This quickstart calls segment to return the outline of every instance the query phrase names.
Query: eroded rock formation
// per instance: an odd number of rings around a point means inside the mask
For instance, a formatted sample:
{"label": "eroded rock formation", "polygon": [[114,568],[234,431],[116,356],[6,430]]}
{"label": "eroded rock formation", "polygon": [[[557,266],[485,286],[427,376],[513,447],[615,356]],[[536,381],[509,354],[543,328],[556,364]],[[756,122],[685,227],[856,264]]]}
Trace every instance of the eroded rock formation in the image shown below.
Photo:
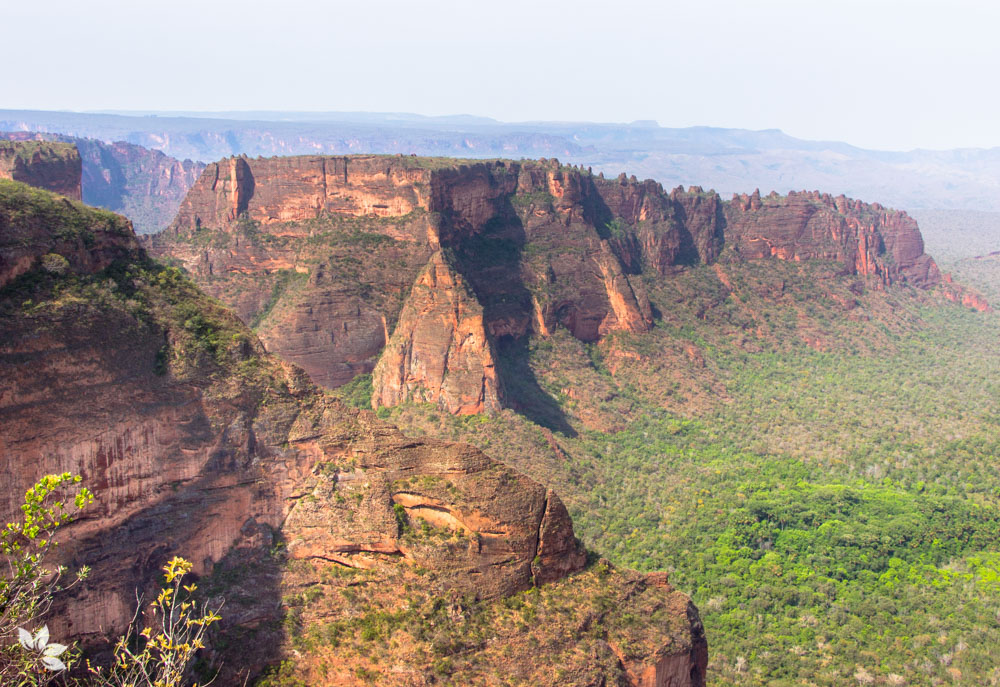
{"label": "eroded rock formation", "polygon": [[393,406],[408,400],[435,402],[452,414],[469,414],[498,411],[501,407],[501,389],[496,366],[496,355],[486,331],[482,307],[444,253],[438,250],[418,277],[404,306],[395,330],[373,372],[373,407]]}
{"label": "eroded rock formation", "polygon": [[[562,326],[583,342],[596,342],[616,331],[645,333],[655,320],[646,287],[688,266],[727,260],[828,260],[874,289],[902,283],[925,289],[939,285],[942,275],[926,253],[916,223],[904,213],[818,192],[761,197],[758,191],[726,202],[699,187],[666,191],[657,183],[622,176],[608,180],[554,161],[471,161],[381,156],[260,158],[231,158],[209,166],[185,200],[172,227],[149,242],[153,253],[179,259],[207,291],[231,305],[257,332],[269,350],[301,366],[322,386],[336,387],[379,366],[374,385],[375,405],[391,405],[411,400],[431,402],[460,413],[495,409],[502,400],[502,382],[491,370],[500,344],[532,335],[545,337]],[[428,290],[427,263],[441,249],[451,254],[448,284]],[[435,334],[416,314],[433,311],[446,326]],[[460,332],[470,340],[464,345],[453,339]],[[452,283],[468,286],[460,298]]]}
{"label": "eroded rock formation", "polygon": [[916,222],[905,213],[841,196],[835,197],[817,192],[792,193],[783,197],[774,194],[762,199],[756,191],[754,196],[737,196],[726,208],[726,239],[742,257],[749,259],[772,257],[787,260],[826,260],[841,263],[847,273],[862,275],[872,283],[883,286],[900,282],[927,289],[941,283],[941,275],[932,258],[924,253],[923,241]]}

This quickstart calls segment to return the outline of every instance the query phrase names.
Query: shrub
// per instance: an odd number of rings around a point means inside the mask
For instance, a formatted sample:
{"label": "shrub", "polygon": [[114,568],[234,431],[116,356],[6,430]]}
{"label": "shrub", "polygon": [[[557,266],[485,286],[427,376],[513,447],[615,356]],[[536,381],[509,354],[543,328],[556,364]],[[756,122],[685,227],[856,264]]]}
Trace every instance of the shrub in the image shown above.
{"label": "shrub", "polygon": [[[183,578],[191,569],[191,563],[176,556],[163,567],[166,584],[149,608],[151,621],[143,630],[132,630],[116,643],[113,664],[105,669],[87,664],[87,678],[67,679],[68,670],[79,660],[79,651],[51,641],[47,624],[33,633],[26,628],[35,628],[50,608],[55,594],[79,584],[90,572],[85,566],[67,583],[68,570],[62,566],[51,569],[44,567],[44,558],[57,544],[53,538],[55,532],[93,501],[92,493],[83,487],[70,496],[70,490],[82,480],[79,476],[65,474],[45,476],[26,492],[20,521],[6,524],[0,532],[0,555],[6,564],[0,572],[0,686],[41,687],[62,678],[63,684],[90,685],[97,687],[180,687],[199,650],[204,648],[207,629],[221,618],[216,612],[204,608],[192,598],[197,589],[195,585],[183,585]],[[138,627],[141,609],[137,609],[131,627]]]}
{"label": "shrub", "polygon": [[[84,567],[68,582],[68,570],[62,566],[52,569],[43,568],[43,561],[49,551],[57,545],[53,538],[55,530],[92,502],[94,496],[83,487],[72,498],[72,509],[62,497],[80,478],[64,473],[44,477],[26,492],[20,521],[6,524],[0,534],[0,554],[5,564],[0,572],[0,685],[46,685],[55,677],[54,664],[44,662],[44,658],[52,658],[47,627],[43,627],[33,635],[24,628],[34,628],[50,608],[54,594],[77,584],[87,576],[88,570]],[[59,666],[72,665],[76,654],[68,654],[59,662]]]}

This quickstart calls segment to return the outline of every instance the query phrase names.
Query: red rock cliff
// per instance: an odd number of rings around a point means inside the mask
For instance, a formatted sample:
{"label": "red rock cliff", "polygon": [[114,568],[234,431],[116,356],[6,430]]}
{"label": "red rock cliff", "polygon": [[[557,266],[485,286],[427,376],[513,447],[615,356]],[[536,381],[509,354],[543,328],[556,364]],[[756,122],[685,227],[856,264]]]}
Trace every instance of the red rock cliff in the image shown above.
{"label": "red rock cliff", "polygon": [[498,411],[501,407],[501,389],[496,368],[495,352],[485,329],[482,307],[445,255],[440,251],[435,253],[416,281],[401,314],[395,330],[373,372],[373,407],[392,406],[410,400],[436,403],[452,414],[469,414]]}
{"label": "red rock cliff", "polygon": [[772,257],[787,260],[828,260],[842,263],[846,272],[868,277],[872,283],[883,286],[895,283],[906,283],[923,289],[940,284],[941,275],[932,258],[924,253],[923,242],[916,222],[905,213],[851,199],[812,192],[791,193],[783,198],[774,194],[763,199],[755,192],[754,196],[737,196],[726,208],[726,239],[742,257],[749,259]]}
{"label": "red rock cliff", "polygon": [[[209,166],[187,197],[173,226],[150,243],[154,253],[179,258],[209,292],[231,304],[246,322],[258,322],[258,331],[268,349],[300,365],[318,382],[332,388],[370,370],[399,323],[403,303],[412,298],[416,277],[435,251],[446,247],[455,253],[453,268],[470,288],[467,304],[480,303],[487,348],[497,337],[563,325],[588,342],[617,329],[644,331],[651,323],[651,309],[642,289],[589,220],[599,199],[589,176],[562,168],[556,163],[464,162],[380,156],[278,158],[267,160],[230,159]],[[464,379],[470,386],[453,390],[454,398],[483,398],[482,403],[446,402],[449,408],[494,408],[500,385],[476,379],[457,368],[443,372],[453,383]],[[439,391],[425,374],[402,370],[398,379],[409,378],[408,393],[389,393],[382,402],[419,397],[437,401]],[[528,240],[570,248],[533,264],[517,259]],[[287,290],[277,276],[282,272],[306,275],[299,287]],[[425,381],[434,387],[414,395]]]}
{"label": "red rock cliff", "polygon": [[[376,387],[378,405],[417,399],[439,402],[455,412],[492,408],[503,380],[483,383],[490,375],[469,374],[469,357],[447,358],[454,345],[434,344],[439,357],[431,366],[424,337],[420,370],[410,368],[407,338],[424,329],[414,326],[412,313],[431,305],[413,286],[432,254],[441,249],[452,251],[452,270],[469,288],[463,304],[480,307],[485,336],[476,368],[489,369],[489,347],[528,335],[545,336],[562,326],[582,341],[594,342],[614,331],[645,332],[654,320],[645,285],[652,274],[664,279],[688,265],[715,262],[725,249],[736,259],[828,260],[840,263],[845,274],[863,275],[870,285],[881,288],[900,282],[927,289],[941,281],[936,265],[925,253],[917,225],[905,213],[818,193],[793,193],[786,197],[737,196],[729,203],[697,187],[666,192],[658,183],[622,177],[607,180],[554,161],[469,161],[381,156],[317,157],[258,159],[232,158],[209,166],[191,191],[171,229],[151,241],[154,253],[180,259],[204,288],[231,305],[245,321],[253,324],[270,351],[303,366],[315,381],[332,388],[372,370],[389,340],[396,341]],[[443,392],[445,378],[462,387]],[[412,306],[401,320],[405,302]]]}

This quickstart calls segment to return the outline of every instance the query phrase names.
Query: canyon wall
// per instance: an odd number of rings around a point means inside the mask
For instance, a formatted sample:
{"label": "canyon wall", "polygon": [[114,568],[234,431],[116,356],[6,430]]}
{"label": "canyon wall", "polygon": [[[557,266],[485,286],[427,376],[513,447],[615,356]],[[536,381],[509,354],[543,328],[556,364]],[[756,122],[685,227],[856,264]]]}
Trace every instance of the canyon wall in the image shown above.
{"label": "canyon wall", "polygon": [[149,233],[161,230],[172,221],[182,201],[205,167],[204,163],[175,159],[161,152],[122,141],[109,142],[90,138],[81,138],[59,134],[27,132],[0,132],[0,139],[15,141],[53,141],[74,145],[79,152],[82,172],[81,193],[75,196],[88,204],[123,214],[130,219],[138,233]]}
{"label": "canyon wall", "polygon": [[[917,224],[904,213],[850,199],[808,192],[762,198],[758,192],[725,200],[698,187],[666,191],[656,182],[620,176],[611,180],[553,161],[472,161],[396,156],[304,157],[262,159],[230,158],[208,166],[183,203],[173,225],[148,243],[154,254],[179,260],[205,290],[230,304],[255,329],[269,350],[301,366],[321,385],[337,388],[359,374],[375,371],[373,402],[376,407],[414,400],[435,403],[455,413],[492,412],[502,403],[502,381],[492,369],[498,346],[528,335],[547,336],[561,326],[583,342],[595,342],[616,331],[640,333],[650,329],[655,317],[645,289],[684,268],[721,261],[773,259],[830,261],[874,290],[903,284],[927,290],[941,284],[941,274],[924,248]],[[426,275],[440,272],[439,250],[448,253],[449,277],[427,284]],[[430,324],[417,321],[431,311],[447,325],[430,337]]]}

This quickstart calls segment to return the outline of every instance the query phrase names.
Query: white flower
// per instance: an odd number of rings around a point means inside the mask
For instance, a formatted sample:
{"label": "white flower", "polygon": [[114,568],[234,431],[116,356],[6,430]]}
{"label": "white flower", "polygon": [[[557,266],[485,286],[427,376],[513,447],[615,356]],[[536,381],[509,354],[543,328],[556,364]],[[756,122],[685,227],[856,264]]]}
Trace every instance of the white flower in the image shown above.
{"label": "white flower", "polygon": [[58,658],[68,647],[58,643],[49,643],[49,631],[46,624],[32,637],[29,632],[22,628],[18,628],[18,639],[21,646],[28,651],[39,653],[41,662],[48,670],[55,672],[66,670],[66,665]]}

